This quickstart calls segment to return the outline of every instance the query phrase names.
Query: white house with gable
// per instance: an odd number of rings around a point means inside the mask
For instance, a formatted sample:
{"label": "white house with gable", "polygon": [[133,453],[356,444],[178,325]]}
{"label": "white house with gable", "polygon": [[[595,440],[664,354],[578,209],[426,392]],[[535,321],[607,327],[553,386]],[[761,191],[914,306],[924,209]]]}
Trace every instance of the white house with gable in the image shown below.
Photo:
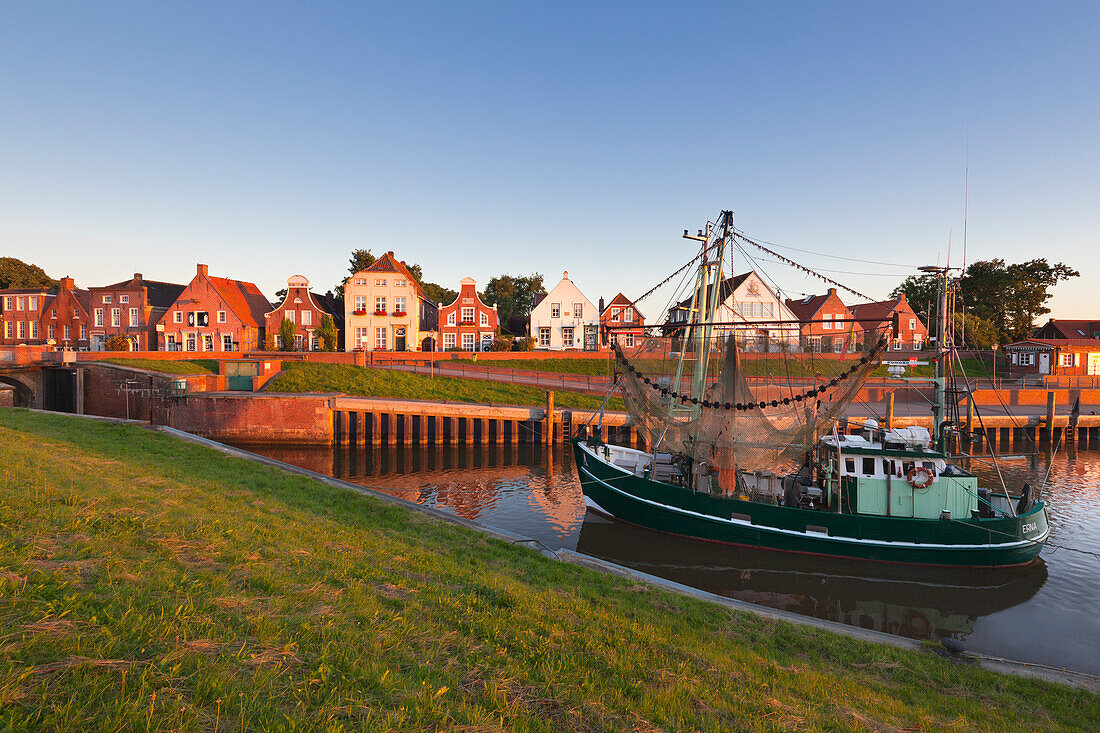
{"label": "white house with gable", "polygon": [[534,306],[530,318],[530,335],[536,339],[535,345],[537,349],[559,350],[580,349],[593,351],[598,349],[599,327],[600,314],[597,308],[569,278],[567,270],[558,284]]}
{"label": "white house with gable", "polygon": [[[799,346],[799,320],[776,294],[754,270],[723,280],[719,293],[719,302],[715,322],[723,325],[716,327],[715,335],[719,337],[735,332],[740,349],[747,351],[797,350]],[[688,322],[691,305],[691,297],[672,307],[669,312],[669,324]]]}

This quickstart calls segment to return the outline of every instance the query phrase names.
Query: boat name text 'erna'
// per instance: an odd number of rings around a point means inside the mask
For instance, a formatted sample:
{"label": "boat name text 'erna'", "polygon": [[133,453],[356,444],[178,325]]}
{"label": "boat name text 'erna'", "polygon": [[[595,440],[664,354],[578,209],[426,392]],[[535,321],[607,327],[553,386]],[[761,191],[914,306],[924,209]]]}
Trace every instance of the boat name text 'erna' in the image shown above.
{"label": "boat name text 'erna'", "polygon": [[1025,523],[1022,527],[1023,533],[1027,533],[1032,532],[1037,530],[1037,523]]}

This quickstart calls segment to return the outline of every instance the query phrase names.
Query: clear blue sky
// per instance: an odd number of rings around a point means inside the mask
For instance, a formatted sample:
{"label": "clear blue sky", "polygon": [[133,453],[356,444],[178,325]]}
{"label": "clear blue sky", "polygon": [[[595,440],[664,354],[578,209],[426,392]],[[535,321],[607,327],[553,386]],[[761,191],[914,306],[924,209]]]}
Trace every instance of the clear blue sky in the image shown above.
{"label": "clear blue sky", "polygon": [[[107,284],[141,270],[148,278],[186,282],[200,260],[215,274],[254,281],[270,296],[297,272],[325,291],[344,276],[350,250],[360,246],[422,264],[426,277],[457,290],[459,278],[542,272],[551,287],[565,269],[590,298],[639,295],[692,255],[680,233],[731,207],[742,230],[775,243],[858,260],[786,252],[873,296],[884,297],[910,270],[866,262],[932,263],[961,260],[965,163],[969,159],[968,259],[1045,257],[1077,267],[1083,277],[1055,289],[1054,316],[1100,316],[1094,292],[1100,261],[1100,4],[1012,3],[779,3],[737,4],[470,3],[420,4],[68,3],[3,1],[0,5],[0,253],[39,263],[54,276],[73,274],[80,286]],[[790,293],[821,292],[826,286],[777,266],[767,268]]]}

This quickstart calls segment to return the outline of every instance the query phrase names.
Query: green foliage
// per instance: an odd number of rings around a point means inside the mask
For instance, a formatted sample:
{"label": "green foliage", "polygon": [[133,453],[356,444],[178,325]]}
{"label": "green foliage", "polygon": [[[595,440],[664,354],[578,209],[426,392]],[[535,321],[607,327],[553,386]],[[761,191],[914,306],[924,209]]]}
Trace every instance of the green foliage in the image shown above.
{"label": "green foliage", "polygon": [[352,275],[365,270],[375,263],[377,259],[372,253],[370,249],[354,249],[349,259],[349,265],[348,272]]}
{"label": "green foliage", "polygon": [[1,730],[318,730],[905,730],[1091,730],[1100,716],[1100,696],[1047,682],[1003,676],[924,653],[872,644],[725,608],[543,557],[539,553],[399,506],[141,429],[18,410],[0,410],[0,492],[6,517],[0,547]]}
{"label": "green foliage", "polygon": [[501,328],[516,336],[525,334],[536,296],[546,293],[542,275],[537,272],[527,276],[512,276],[507,274],[494,277],[489,280],[481,296],[484,303],[496,305]]}
{"label": "green foliage", "polygon": [[530,352],[534,350],[536,340],[534,337],[518,336],[513,339],[513,350],[519,352]]}
{"label": "green foliage", "polygon": [[997,329],[1001,342],[1021,340],[1030,336],[1036,318],[1050,312],[1044,305],[1051,296],[1049,290],[1061,281],[1080,276],[1079,272],[1061,263],[1050,265],[1044,257],[1026,262],[1008,265],[1001,259],[975,262],[968,267],[961,283],[963,295],[969,312],[991,323]]}
{"label": "green foliage", "polygon": [[295,324],[284,317],[280,325],[279,331],[280,341],[280,350],[286,352],[295,350]]}
{"label": "green foliage", "polygon": [[130,351],[130,339],[122,334],[114,334],[105,341],[104,347],[106,351]]}
{"label": "green foliage", "polygon": [[910,275],[901,284],[890,293],[890,298],[897,298],[904,293],[911,308],[922,317],[926,317],[935,310],[939,289],[939,278],[934,274]]}
{"label": "green foliage", "polygon": [[268,352],[275,351],[275,343],[274,334],[269,331],[271,330],[265,330],[263,342],[263,350]]}
{"label": "green foliage", "polygon": [[176,374],[196,374],[205,373],[218,374],[218,360],[214,359],[166,360],[151,359],[109,358],[103,362],[163,373]]}
{"label": "green foliage", "polygon": [[318,332],[318,337],[320,341],[321,350],[327,352],[335,352],[337,348],[338,333],[332,316],[325,312],[322,317]]}
{"label": "green foliage", "polygon": [[35,288],[45,288],[56,293],[58,288],[58,281],[51,278],[37,265],[29,264],[13,257],[0,257],[0,289]]}
{"label": "green foliage", "polygon": [[973,313],[955,313],[953,327],[955,343],[961,347],[976,349],[987,349],[998,342],[999,333],[996,327],[988,320]]}
{"label": "green foliage", "polygon": [[507,352],[512,350],[513,346],[513,339],[507,336],[502,335],[498,335],[491,344],[491,350],[494,352]]}

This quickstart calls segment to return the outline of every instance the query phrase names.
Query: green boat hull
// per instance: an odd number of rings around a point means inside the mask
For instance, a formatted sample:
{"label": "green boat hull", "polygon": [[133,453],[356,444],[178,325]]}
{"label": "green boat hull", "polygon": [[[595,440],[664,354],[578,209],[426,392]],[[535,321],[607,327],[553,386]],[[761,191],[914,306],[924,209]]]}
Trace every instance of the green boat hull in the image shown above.
{"label": "green boat hull", "polygon": [[971,519],[917,519],[830,512],[772,505],[701,493],[635,475],[602,459],[580,439],[573,439],[575,462],[587,504],[593,509],[628,522],[664,532],[728,544],[874,561],[929,565],[982,567],[1023,565],[1036,560],[1049,532],[1044,504],[1038,501],[1027,513],[1014,517]]}

